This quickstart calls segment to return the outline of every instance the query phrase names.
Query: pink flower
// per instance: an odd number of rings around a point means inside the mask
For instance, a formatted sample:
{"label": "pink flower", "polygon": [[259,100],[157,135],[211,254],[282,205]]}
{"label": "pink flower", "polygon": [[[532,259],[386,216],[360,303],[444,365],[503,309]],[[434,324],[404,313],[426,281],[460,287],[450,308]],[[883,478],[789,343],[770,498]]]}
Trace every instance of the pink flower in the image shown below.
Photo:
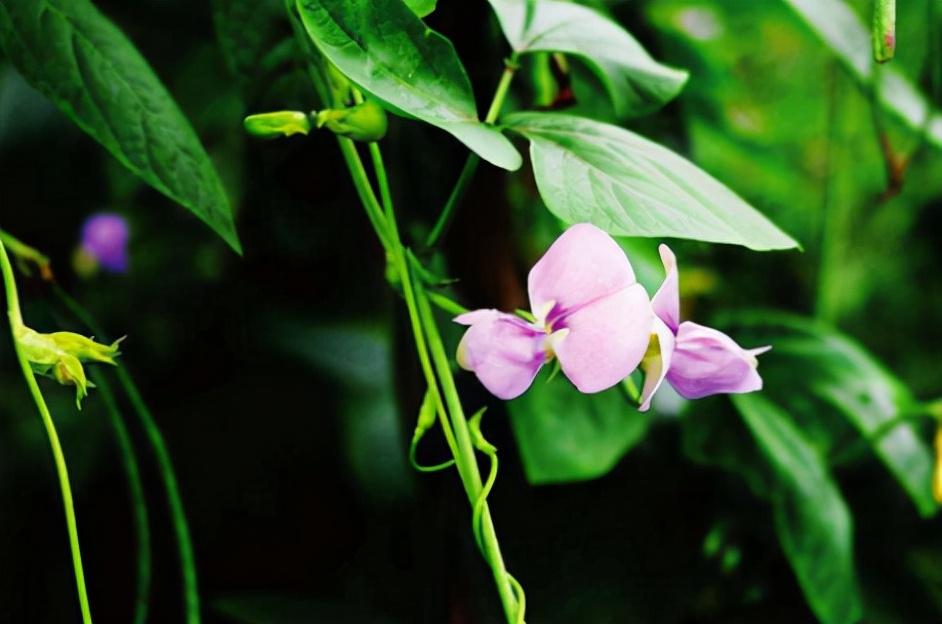
{"label": "pink flower", "polygon": [[667,246],[662,244],[659,249],[667,277],[651,301],[654,314],[654,334],[656,338],[641,364],[645,377],[640,410],[647,411],[652,397],[665,378],[682,397],[693,399],[720,393],[745,393],[762,389],[762,380],[757,371],[758,362],[756,356],[769,350],[770,346],[745,350],[723,332],[688,321],[679,323],[679,281],[675,255]]}
{"label": "pink flower", "polygon": [[562,234],[531,270],[528,279],[529,298],[535,322],[528,322],[516,316],[491,309],[473,311],[456,317],[455,322],[469,326],[458,348],[457,360],[463,368],[473,372],[491,393],[505,400],[517,397],[529,387],[542,366],[554,356],[558,358],[563,373],[583,393],[594,393],[610,388],[628,376],[640,363],[649,342],[653,314],[645,289],[637,283],[629,261],[617,243],[603,231],[590,224],[576,224]]}

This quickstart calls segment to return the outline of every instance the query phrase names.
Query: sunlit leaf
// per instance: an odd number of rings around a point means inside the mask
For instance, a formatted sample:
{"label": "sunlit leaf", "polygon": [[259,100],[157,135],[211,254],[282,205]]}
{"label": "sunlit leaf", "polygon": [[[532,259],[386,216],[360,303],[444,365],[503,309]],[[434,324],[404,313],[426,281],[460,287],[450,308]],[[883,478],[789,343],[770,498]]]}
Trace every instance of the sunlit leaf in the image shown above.
{"label": "sunlit leaf", "polygon": [[[514,51],[521,53],[548,51],[562,52],[577,56],[587,63],[605,84],[619,114],[647,112],[674,98],[681,90],[687,79],[687,73],[661,64],[654,60],[634,38],[618,24],[587,7],[561,0],[489,0]],[[528,14],[528,4],[532,4],[532,14]]]}
{"label": "sunlit leaf", "polygon": [[873,59],[870,31],[861,19],[844,0],[786,0],[787,4],[808,23],[811,28],[855,76],[867,87],[874,84],[878,99],[912,128],[919,129],[926,128],[928,140],[942,148],[942,114],[930,107],[926,99],[909,80],[892,67],[881,67],[877,70]]}
{"label": "sunlit leaf", "polygon": [[522,158],[510,142],[499,130],[478,120],[476,105],[468,77],[450,41],[440,34],[430,29],[400,0],[298,0],[297,6],[306,31],[321,53],[354,83],[388,105],[395,112],[427,122],[450,133],[486,160],[509,171],[519,168]]}
{"label": "sunlit leaf", "polygon": [[0,0],[0,42],[6,54],[27,81],[49,98],[83,130],[100,143],[125,166],[150,185],[190,210],[212,228],[236,251],[240,250],[229,202],[214,167],[190,124],[153,71],[134,46],[115,25],[86,0]]}
{"label": "sunlit leaf", "polygon": [[437,0],[404,0],[407,6],[419,17],[424,17],[432,13],[436,9]]}
{"label": "sunlit leaf", "polygon": [[922,515],[932,515],[937,507],[931,496],[932,454],[911,420],[905,418],[915,410],[915,401],[908,389],[861,347],[826,324],[787,314],[756,312],[728,316],[727,320],[736,327],[736,337],[749,344],[772,344],[773,350],[761,358],[760,371],[766,381],[765,394],[802,422],[809,432],[826,425],[825,417],[829,412],[850,423],[860,436],[869,441],[873,450],[910,497]]}
{"label": "sunlit leaf", "polygon": [[759,393],[732,396],[733,400],[775,474],[771,496],[773,503],[776,528],[780,542],[813,611],[824,624],[850,624],[858,622],[863,612],[853,561],[853,526],[849,511],[822,459],[805,439],[786,414]]}
{"label": "sunlit leaf", "polygon": [[550,373],[544,371],[525,394],[508,404],[513,429],[528,480],[532,483],[555,483],[593,479],[608,473],[628,451],[642,439],[647,431],[650,420],[649,414],[638,412],[618,387],[598,394],[588,395],[580,393],[565,379],[558,377],[548,381]]}
{"label": "sunlit leaf", "polygon": [[732,191],[690,162],[668,149],[620,127],[572,116],[552,113],[518,113],[506,117],[506,127],[529,138],[534,171],[541,195],[552,212],[568,223],[590,222],[613,235],[652,237],[672,237],[738,244],[759,250],[794,248],[798,244]]}

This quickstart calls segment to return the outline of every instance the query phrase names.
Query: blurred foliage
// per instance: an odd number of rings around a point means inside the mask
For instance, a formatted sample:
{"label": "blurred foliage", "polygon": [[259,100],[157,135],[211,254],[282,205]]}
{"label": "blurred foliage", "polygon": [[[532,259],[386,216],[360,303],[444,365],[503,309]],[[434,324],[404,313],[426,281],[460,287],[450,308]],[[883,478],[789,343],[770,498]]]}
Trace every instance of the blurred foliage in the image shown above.
{"label": "blurred foliage", "polygon": [[[682,263],[683,316],[719,323],[745,346],[774,345],[760,362],[767,389],[757,397],[688,402],[664,392],[650,416],[637,415],[620,390],[587,400],[557,378],[504,409],[467,374],[459,377],[468,408],[489,405],[486,436],[500,449],[502,471],[491,500],[507,560],[526,587],[532,622],[850,622],[928,622],[942,618],[942,545],[928,488],[930,430],[923,404],[942,395],[938,366],[942,305],[942,182],[939,148],[887,104],[886,92],[875,98],[865,76],[785,2],[724,2],[717,0],[586,1],[612,15],[660,62],[691,74],[678,99],[653,114],[621,120],[594,71],[577,58],[568,59],[569,112],[623,125],[682,154],[735,191],[804,245],[804,252],[759,253],[733,246],[671,241]],[[418,476],[407,469],[408,436],[424,392],[401,302],[384,281],[385,258],[363,217],[332,137],[315,135],[262,143],[243,136],[242,118],[258,111],[317,107],[279,2],[96,2],[146,58],[200,138],[232,204],[245,258],[239,258],[197,220],[123,168],[5,62],[0,67],[0,226],[50,256],[57,279],[114,335],[128,334],[123,357],[168,437],[191,524],[207,622],[492,622],[501,611],[469,535],[470,513],[452,472]],[[46,439],[16,370],[8,334],[0,331],[0,622],[64,622],[76,618],[64,531]],[[515,309],[525,302],[525,273],[562,228],[543,205],[528,167],[513,175],[482,165],[445,240],[444,253],[456,298],[469,307]],[[121,460],[104,406],[93,390],[79,414],[68,391],[41,380],[69,459],[96,621],[127,622],[134,595],[134,527]],[[464,147],[442,131],[392,116],[384,146],[404,231],[422,235],[446,199],[466,155]],[[441,3],[425,20],[453,41],[478,96],[492,91],[509,49],[487,2]],[[930,0],[898,3],[897,49],[891,70],[939,110],[940,22],[928,20]],[[80,278],[69,268],[84,218],[103,208],[123,214],[132,225],[131,273]],[[180,622],[176,553],[154,466],[143,453],[139,460],[151,514],[154,567],[152,622]],[[547,105],[563,90],[548,53],[524,57],[508,109]],[[19,279],[25,315],[37,331],[82,330],[39,278]],[[654,239],[625,239],[639,279],[652,293],[662,277]],[[422,456],[445,457],[444,444],[427,435]],[[841,2],[869,25],[870,1]],[[449,349],[457,343],[459,328],[443,327]]]}

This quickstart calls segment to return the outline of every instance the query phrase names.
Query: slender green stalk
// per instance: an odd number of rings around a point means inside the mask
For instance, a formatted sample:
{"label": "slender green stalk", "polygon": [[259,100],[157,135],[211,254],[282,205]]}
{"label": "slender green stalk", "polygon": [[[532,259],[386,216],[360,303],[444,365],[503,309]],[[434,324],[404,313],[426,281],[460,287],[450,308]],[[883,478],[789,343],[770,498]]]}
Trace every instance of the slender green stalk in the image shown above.
{"label": "slender green stalk", "polygon": [[92,619],[85,581],[73,500],[66,462],[53,420],[39,388],[30,365],[17,340],[16,329],[22,325],[22,318],[15,281],[11,265],[2,241],[0,241],[0,263],[7,300],[9,317],[14,348],[23,375],[40,415],[50,443],[61,491],[73,564],[74,573],[82,617],[84,624],[92,624]]}
{"label": "slender green stalk", "polygon": [[[473,153],[468,156],[458,179],[425,242],[425,248],[430,249],[435,247],[441,239],[451,222],[454,212],[464,195],[472,180],[480,162],[480,157]],[[507,60],[484,121],[490,124],[496,122],[504,103],[517,68],[517,52]]]}
{"label": "slender green stalk", "polygon": [[[406,251],[401,244],[383,159],[378,144],[371,143],[370,152],[384,204],[384,210],[392,247],[391,252],[399,274],[421,364],[433,396],[443,429],[469,500],[473,507],[480,507],[481,536],[485,558],[490,563],[507,620],[512,623],[518,620],[518,606],[513,585],[506,570],[487,503],[480,500],[483,487],[469,430],[454,384],[448,359],[441,342],[428,300],[419,280],[413,281]],[[445,396],[449,421],[439,393],[439,383]],[[360,197],[376,197],[370,188],[370,193],[360,192]],[[433,373],[429,367],[429,352],[435,368]],[[356,185],[364,182],[358,175],[354,175]]]}
{"label": "slender green stalk", "polygon": [[25,269],[27,262],[32,262],[39,268],[42,278],[48,281],[52,279],[52,275],[49,258],[34,248],[24,243],[2,229],[0,229],[0,240],[7,248],[9,252],[15,256],[20,263],[20,267],[25,273],[29,273]]}
{"label": "slender green stalk", "polygon": [[437,329],[428,300],[424,295],[421,284],[417,284],[419,308],[436,371],[440,379],[451,418],[459,453],[454,457],[471,505],[480,505],[480,532],[485,557],[490,564],[507,620],[512,623],[518,621],[521,608],[510,576],[506,569],[487,501],[480,499],[483,487],[467,421],[455,386],[449,361]]}
{"label": "slender green stalk", "polygon": [[[152,448],[163,484],[177,543],[183,585],[185,614],[187,624],[199,624],[201,620],[200,615],[200,602],[195,561],[189,528],[172,461],[163,436],[132,378],[124,367],[119,364],[115,371],[119,382],[128,398]],[[63,304],[96,335],[100,337],[105,336],[89,313],[74,299],[58,286],[54,284],[53,291]]]}
{"label": "slender green stalk", "polygon": [[425,241],[425,247],[430,249],[435,247],[441,239],[445,231],[450,224],[455,210],[460,201],[463,197],[472,180],[480,162],[480,157],[473,153],[468,156],[457,181],[451,192],[447,201]]}
{"label": "slender green stalk", "polygon": [[150,598],[151,576],[151,541],[148,510],[142,480],[131,437],[110,385],[105,375],[97,369],[92,369],[89,374],[108,413],[117,440],[122,462],[128,481],[129,492],[137,543],[137,583],[134,616],[132,621],[136,624],[144,624],[147,619]]}

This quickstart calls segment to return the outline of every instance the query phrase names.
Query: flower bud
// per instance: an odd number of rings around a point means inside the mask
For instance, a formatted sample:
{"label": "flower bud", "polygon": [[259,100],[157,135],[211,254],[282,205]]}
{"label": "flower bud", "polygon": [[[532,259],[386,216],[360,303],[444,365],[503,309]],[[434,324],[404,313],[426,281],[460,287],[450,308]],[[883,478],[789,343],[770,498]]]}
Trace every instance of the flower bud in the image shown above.
{"label": "flower bud", "polygon": [[336,134],[358,141],[369,142],[379,141],[385,136],[387,129],[387,118],[384,109],[374,102],[367,100],[353,107],[342,109],[326,109],[316,114],[316,124],[318,128],[325,127]]}
{"label": "flower bud", "polygon": [[114,358],[120,354],[118,348],[122,338],[109,345],[100,344],[89,338],[70,332],[59,332],[48,334],[39,333],[23,325],[15,327],[15,338],[20,348],[28,361],[34,373],[52,378],[62,385],[74,385],[76,389],[76,404],[81,410],[81,399],[88,395],[87,387],[95,387],[87,379],[81,362],[96,362],[116,365]]}
{"label": "flower bud", "polygon": [[244,125],[247,132],[254,136],[268,139],[297,134],[308,134],[311,129],[311,122],[308,114],[297,111],[279,111],[252,115],[245,118]]}

